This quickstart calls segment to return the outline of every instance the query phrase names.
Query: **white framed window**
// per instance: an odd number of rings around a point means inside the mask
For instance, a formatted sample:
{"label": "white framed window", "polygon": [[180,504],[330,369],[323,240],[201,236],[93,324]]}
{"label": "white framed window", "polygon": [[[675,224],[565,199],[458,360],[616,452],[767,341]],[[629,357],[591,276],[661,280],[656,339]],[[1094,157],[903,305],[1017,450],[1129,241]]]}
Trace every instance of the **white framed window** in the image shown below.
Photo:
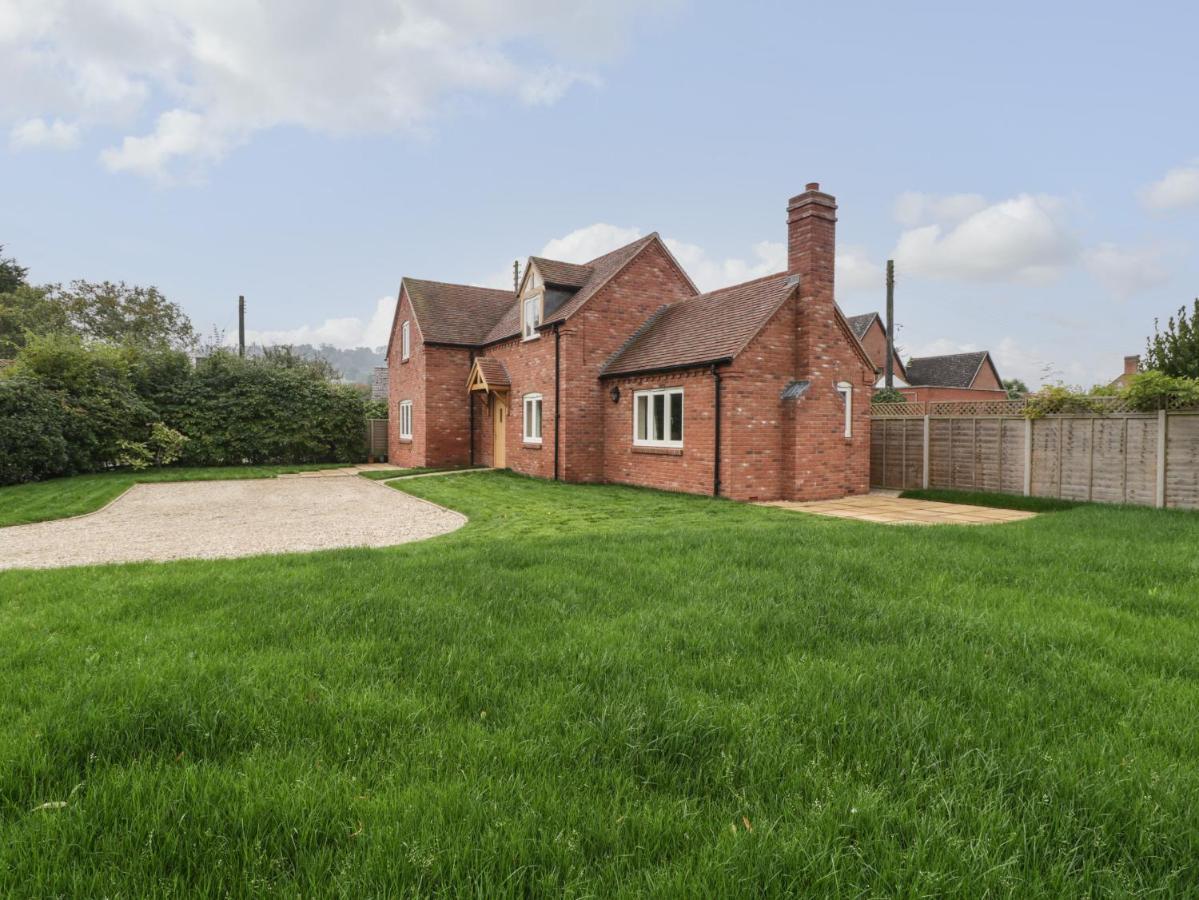
{"label": "white framed window", "polygon": [[837,384],[836,389],[841,396],[844,404],[844,437],[848,438],[852,437],[852,401],[853,389],[851,384],[847,382],[841,382]]}
{"label": "white framed window", "polygon": [[543,403],[542,394],[526,394],[523,399],[523,442],[538,444],[542,443],[542,417]]}
{"label": "white framed window", "polygon": [[401,356],[402,360],[408,360],[410,356],[410,328],[409,321],[405,320],[402,324],[401,331]]}
{"label": "white framed window", "polygon": [[653,447],[683,447],[683,388],[670,388],[634,392],[634,445]]}
{"label": "white framed window", "polygon": [[411,400],[400,401],[399,408],[399,436],[403,439],[412,439],[412,411],[413,405]]}
{"label": "white framed window", "polygon": [[537,328],[541,321],[541,308],[542,298],[540,294],[528,297],[522,301],[522,332],[524,340],[530,340],[539,337]]}

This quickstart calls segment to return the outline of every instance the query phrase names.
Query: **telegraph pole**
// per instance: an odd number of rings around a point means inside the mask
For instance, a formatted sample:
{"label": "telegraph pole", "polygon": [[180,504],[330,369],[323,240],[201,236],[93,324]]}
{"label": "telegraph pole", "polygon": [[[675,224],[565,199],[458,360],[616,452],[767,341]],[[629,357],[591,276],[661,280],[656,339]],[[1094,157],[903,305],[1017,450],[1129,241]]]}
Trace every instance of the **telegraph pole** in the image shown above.
{"label": "telegraph pole", "polygon": [[893,389],[894,369],[894,260],[888,260],[886,266],[886,338],[885,387],[889,390]]}
{"label": "telegraph pole", "polygon": [[245,300],[244,295],[239,295],[238,306],[238,340],[239,356],[244,358],[245,354]]}

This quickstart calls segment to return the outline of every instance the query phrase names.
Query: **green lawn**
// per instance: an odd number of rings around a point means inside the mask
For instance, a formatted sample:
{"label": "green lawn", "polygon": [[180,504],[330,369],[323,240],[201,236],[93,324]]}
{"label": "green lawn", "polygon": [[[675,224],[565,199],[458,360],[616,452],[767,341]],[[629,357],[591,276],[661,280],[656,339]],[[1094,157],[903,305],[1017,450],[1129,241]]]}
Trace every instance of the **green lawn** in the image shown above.
{"label": "green lawn", "polygon": [[401,482],[396,487],[467,513],[467,527],[424,544],[281,557],[0,574],[0,895],[117,896],[532,896],[1168,896],[1195,892],[1199,874],[1199,515],[1090,505],[1004,526],[892,528],[712,500],[615,487],[568,486],[487,473]]}
{"label": "green lawn", "polygon": [[372,470],[359,473],[364,477],[374,480],[385,480],[404,476],[451,471],[455,471],[462,467],[412,467],[381,470]]}
{"label": "green lawn", "polygon": [[136,483],[205,480],[270,478],[282,474],[333,468],[340,464],[311,464],[313,465],[220,467],[190,467],[152,469],[136,472],[130,470],[65,478],[0,488],[0,526],[30,523],[86,514],[101,508]]}
{"label": "green lawn", "polygon": [[1081,501],[1074,501],[1055,498],[976,491],[941,489],[915,489],[901,492],[900,497],[907,498],[1037,512],[1058,512],[1077,508],[1085,504]]}

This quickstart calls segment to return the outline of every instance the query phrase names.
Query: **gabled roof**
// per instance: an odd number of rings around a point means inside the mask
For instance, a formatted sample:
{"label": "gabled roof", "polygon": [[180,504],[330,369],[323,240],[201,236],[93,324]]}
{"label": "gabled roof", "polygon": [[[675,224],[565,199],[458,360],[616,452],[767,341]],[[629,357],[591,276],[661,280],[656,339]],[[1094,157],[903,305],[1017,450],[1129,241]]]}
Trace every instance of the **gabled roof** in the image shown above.
{"label": "gabled roof", "polygon": [[576,289],[580,288],[587,283],[593,272],[591,265],[581,265],[534,256],[530,258],[530,263],[535,264],[543,279],[546,284],[562,287]]}
{"label": "gabled roof", "polygon": [[607,363],[601,374],[606,375],[682,367],[732,359],[749,343],[798,285],[798,279],[785,272],[694,297],[660,308]]}
{"label": "gabled roof", "polygon": [[983,365],[989,362],[989,353],[985,351],[971,352],[911,359],[907,367],[907,382],[913,386],[928,386],[970,388]]}
{"label": "gabled roof", "polygon": [[882,326],[881,318],[877,312],[855,315],[846,317],[846,322],[856,338],[860,341],[865,337],[872,323],[877,319]]}
{"label": "gabled roof", "polygon": [[482,343],[493,325],[509,308],[515,306],[515,294],[510,291],[414,279],[404,277],[401,288],[406,291],[424,340],[428,342],[473,345]]}
{"label": "gabled roof", "polygon": [[[547,284],[557,284],[543,267],[548,262],[556,278],[579,278],[585,269],[588,278],[574,291],[572,296],[564,302],[542,322],[541,328],[565,320],[582,306],[651,243],[658,242],[669,256],[655,232],[580,265],[533,257]],[[520,331],[520,309],[514,301],[489,331],[485,343],[492,343],[518,335]],[[686,273],[679,267],[680,273],[687,279]]]}
{"label": "gabled roof", "polygon": [[511,379],[502,361],[492,357],[477,357],[474,361],[468,380],[468,389],[498,390],[504,390],[511,387]]}

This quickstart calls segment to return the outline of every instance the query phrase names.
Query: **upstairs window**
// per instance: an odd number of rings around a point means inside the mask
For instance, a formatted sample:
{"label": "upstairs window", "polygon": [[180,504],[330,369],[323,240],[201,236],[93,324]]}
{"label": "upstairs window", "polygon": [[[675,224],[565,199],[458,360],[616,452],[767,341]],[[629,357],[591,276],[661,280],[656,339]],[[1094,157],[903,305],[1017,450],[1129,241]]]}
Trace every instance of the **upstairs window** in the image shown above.
{"label": "upstairs window", "polygon": [[541,394],[529,394],[524,396],[523,409],[523,442],[538,444],[542,443],[542,416],[543,402]]}
{"label": "upstairs window", "polygon": [[409,440],[412,438],[412,401],[406,400],[399,403],[399,438]]}
{"label": "upstairs window", "polygon": [[405,320],[402,324],[401,331],[401,360],[408,360],[410,356],[410,332],[409,321]]}
{"label": "upstairs window", "polygon": [[841,396],[844,404],[844,438],[852,438],[852,396],[853,392],[852,385],[847,382],[841,382],[837,384],[836,389]]}
{"label": "upstairs window", "polygon": [[541,295],[535,295],[525,298],[522,302],[522,331],[524,340],[529,340],[539,337],[537,329],[541,321]]}
{"label": "upstairs window", "polygon": [[683,389],[679,388],[634,392],[634,444],[638,446],[679,448],[683,446]]}

